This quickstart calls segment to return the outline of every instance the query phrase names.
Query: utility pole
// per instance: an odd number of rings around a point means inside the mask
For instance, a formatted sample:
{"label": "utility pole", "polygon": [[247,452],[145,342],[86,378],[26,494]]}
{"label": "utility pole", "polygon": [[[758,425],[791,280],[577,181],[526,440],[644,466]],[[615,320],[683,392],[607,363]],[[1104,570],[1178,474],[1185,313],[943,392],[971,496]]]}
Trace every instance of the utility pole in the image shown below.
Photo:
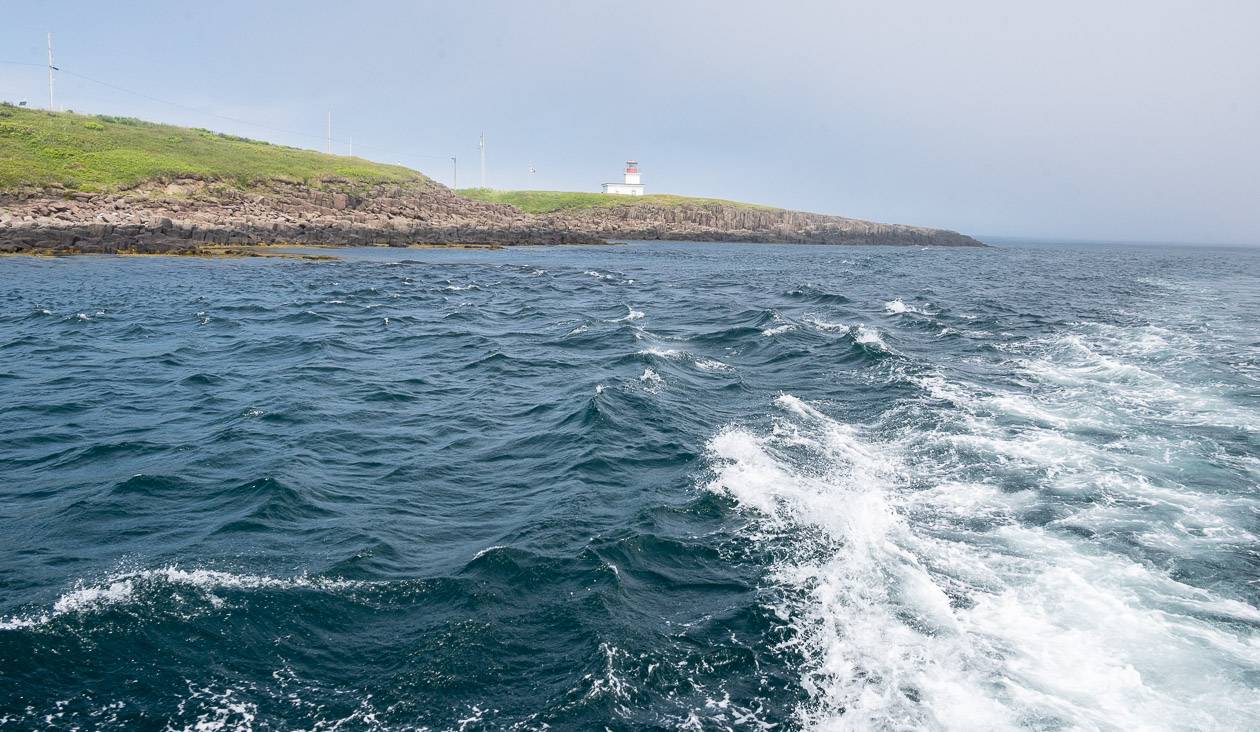
{"label": "utility pole", "polygon": [[348,147],[349,157],[353,158],[353,140],[352,135],[348,137]]}
{"label": "utility pole", "polygon": [[482,133],[480,137],[479,147],[480,157],[480,188],[486,188],[485,167],[485,144],[484,133]]}
{"label": "utility pole", "polygon": [[457,190],[458,188],[457,181],[458,183],[457,174],[457,156],[451,156],[452,166],[452,190]]}
{"label": "utility pole", "polygon": [[326,152],[331,155],[332,152],[332,143],[331,120],[331,111],[328,111],[327,116],[327,125],[326,148]]}
{"label": "utility pole", "polygon": [[55,67],[53,61],[53,55],[52,34],[50,31],[47,35],[48,65],[49,100],[49,110],[55,112],[56,110],[54,98],[54,73]]}

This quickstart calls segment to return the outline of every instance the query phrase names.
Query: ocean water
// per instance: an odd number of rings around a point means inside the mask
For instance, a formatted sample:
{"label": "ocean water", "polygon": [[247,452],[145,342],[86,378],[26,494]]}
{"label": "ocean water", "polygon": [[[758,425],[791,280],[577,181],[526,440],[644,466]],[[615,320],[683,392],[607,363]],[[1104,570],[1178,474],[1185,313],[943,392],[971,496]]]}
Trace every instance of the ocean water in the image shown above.
{"label": "ocean water", "polygon": [[566,730],[1260,729],[1260,250],[1010,245],[981,251],[660,243],[499,251],[347,250],[341,262],[92,257],[0,260],[0,729]]}

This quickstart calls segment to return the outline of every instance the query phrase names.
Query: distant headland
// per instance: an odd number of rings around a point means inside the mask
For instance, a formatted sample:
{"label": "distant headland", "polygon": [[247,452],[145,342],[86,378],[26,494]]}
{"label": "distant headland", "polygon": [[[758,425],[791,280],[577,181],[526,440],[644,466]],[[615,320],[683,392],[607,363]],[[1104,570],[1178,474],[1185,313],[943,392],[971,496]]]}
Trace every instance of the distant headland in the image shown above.
{"label": "distant headland", "polygon": [[0,253],[197,253],[211,246],[277,243],[341,245],[485,244],[500,245],[590,244],[630,239],[862,245],[983,246],[978,240],[952,231],[881,223],[720,200],[656,194],[631,196],[541,191],[452,190],[409,168],[278,145],[210,131],[152,123],[132,118],[55,113],[0,104]]}

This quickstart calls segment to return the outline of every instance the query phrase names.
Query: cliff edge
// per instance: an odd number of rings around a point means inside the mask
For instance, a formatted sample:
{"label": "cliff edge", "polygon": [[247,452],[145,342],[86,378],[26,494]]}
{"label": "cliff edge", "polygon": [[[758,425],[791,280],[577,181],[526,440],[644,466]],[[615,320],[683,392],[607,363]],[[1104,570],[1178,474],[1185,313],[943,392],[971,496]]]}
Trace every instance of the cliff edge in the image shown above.
{"label": "cliff edge", "polygon": [[498,191],[482,189],[462,189],[460,195],[483,202],[505,204],[523,212],[534,214],[554,226],[609,239],[749,242],[858,245],[985,246],[974,238],[948,230],[885,223],[715,199],[659,194],[632,196],[550,191]]}
{"label": "cliff edge", "polygon": [[215,133],[124,118],[47,112],[0,105],[0,252],[192,252],[207,244],[277,244],[388,245],[463,243],[515,245],[588,244],[625,239],[957,246],[983,246],[980,242],[951,231],[885,224],[717,200],[656,195],[634,200],[616,196],[543,192],[452,191],[414,170]]}

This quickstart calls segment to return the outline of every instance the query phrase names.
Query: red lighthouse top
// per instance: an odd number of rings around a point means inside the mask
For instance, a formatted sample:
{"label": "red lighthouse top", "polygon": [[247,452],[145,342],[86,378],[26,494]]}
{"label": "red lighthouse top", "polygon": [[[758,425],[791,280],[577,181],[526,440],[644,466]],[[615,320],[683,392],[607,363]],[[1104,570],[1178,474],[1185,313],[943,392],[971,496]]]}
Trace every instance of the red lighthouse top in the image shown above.
{"label": "red lighthouse top", "polygon": [[627,162],[626,173],[633,174],[638,173],[637,166],[637,161],[631,160]]}

